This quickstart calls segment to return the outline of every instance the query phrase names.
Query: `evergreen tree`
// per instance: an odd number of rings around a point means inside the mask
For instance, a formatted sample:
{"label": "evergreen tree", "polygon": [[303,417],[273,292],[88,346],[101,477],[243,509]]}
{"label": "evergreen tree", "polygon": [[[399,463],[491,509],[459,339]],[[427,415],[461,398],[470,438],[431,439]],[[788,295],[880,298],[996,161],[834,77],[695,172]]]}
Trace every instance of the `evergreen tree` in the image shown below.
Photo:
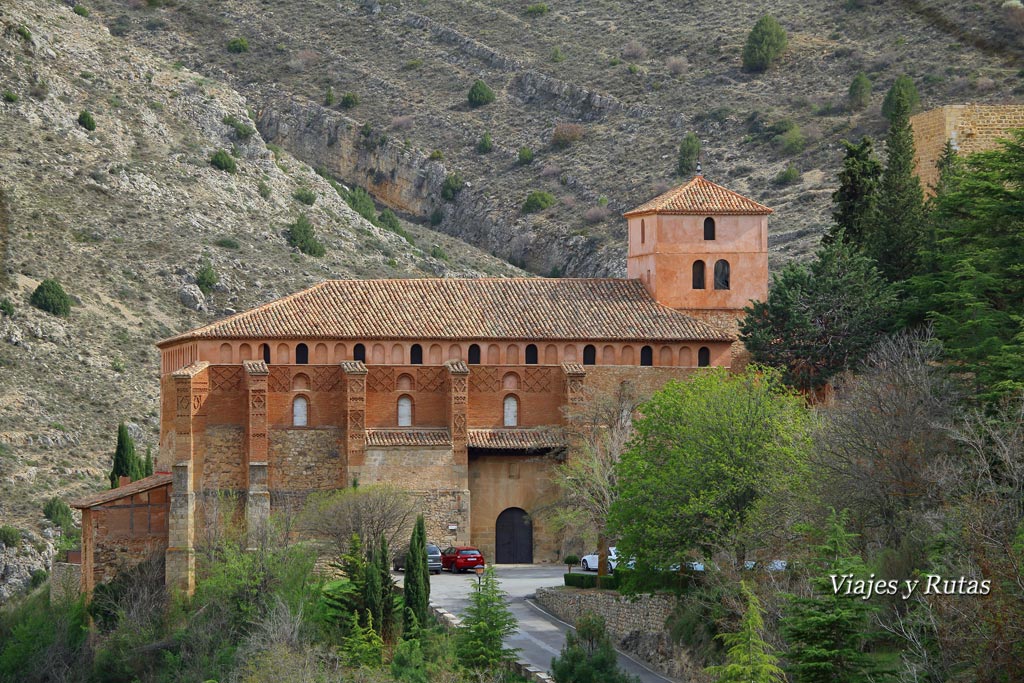
{"label": "evergreen tree", "polygon": [[375,550],[371,554],[369,561],[364,566],[365,578],[363,584],[363,599],[366,606],[366,613],[368,617],[368,623],[376,624],[379,632],[383,619],[384,610],[383,587],[378,564],[379,550]]}
{"label": "evergreen tree", "polygon": [[551,671],[556,683],[630,683],[637,680],[618,669],[617,654],[605,630],[605,621],[601,616],[591,613],[585,613],[577,621],[575,631],[568,631],[560,655],[552,660]]}
{"label": "evergreen tree", "polygon": [[405,639],[398,643],[395,649],[390,668],[392,676],[401,683],[428,683],[428,679],[424,657],[419,639]]}
{"label": "evergreen tree", "polygon": [[882,273],[892,282],[906,280],[914,274],[917,253],[920,246],[924,220],[923,195],[918,177],[914,175],[914,145],[909,119],[910,106],[906,96],[898,93],[893,103],[891,123],[886,142],[886,165],[879,184],[877,208],[867,240],[868,253],[876,260]]}
{"label": "evergreen tree", "polygon": [[487,567],[470,595],[470,603],[465,612],[456,635],[456,651],[462,664],[471,669],[482,672],[492,671],[499,666],[514,659],[515,651],[504,647],[502,640],[517,629],[517,621],[508,608],[505,601],[505,593],[501,591],[492,567]]}
{"label": "evergreen tree", "polygon": [[425,523],[423,516],[418,515],[411,537],[409,548],[405,561],[405,572],[404,591],[405,603],[407,608],[404,614],[404,625],[406,632],[411,629],[410,618],[414,619],[416,624],[428,624],[429,612],[429,595],[430,587],[426,551]]}
{"label": "evergreen tree", "polygon": [[864,72],[859,72],[851,83],[848,93],[848,105],[851,110],[856,111],[865,109],[870,103],[872,85],[870,80]]}
{"label": "evergreen tree", "polygon": [[375,563],[380,583],[380,593],[381,615],[379,633],[386,642],[392,642],[396,635],[395,595],[396,587],[390,572],[390,554],[386,537],[381,535]]}
{"label": "evergreen tree", "polygon": [[109,476],[112,488],[118,488],[119,476],[128,476],[134,481],[142,478],[144,467],[135,452],[134,442],[123,422],[119,424],[116,448],[113,460],[113,468]]}
{"label": "evergreen tree", "polygon": [[894,82],[887,93],[883,101],[881,112],[885,118],[892,122],[896,113],[896,99],[905,99],[908,116],[914,113],[920,104],[920,98],[913,80],[908,75],[901,75]]}
{"label": "evergreen tree", "polygon": [[684,137],[680,144],[678,152],[677,171],[680,176],[688,176],[693,174],[697,169],[701,147],[700,139],[692,132],[688,132]]}
{"label": "evergreen tree", "polygon": [[839,175],[839,188],[832,194],[833,208],[832,216],[835,224],[826,234],[823,240],[826,244],[834,240],[837,234],[842,233],[846,239],[862,247],[875,215],[878,185],[882,170],[882,166],[873,152],[873,141],[866,136],[856,145],[843,139],[842,144],[845,150],[842,170]]}
{"label": "evergreen tree", "polygon": [[785,52],[788,43],[788,39],[785,31],[774,17],[770,15],[766,15],[760,18],[749,34],[741,56],[744,70],[754,72],[766,71],[772,63]]}
{"label": "evergreen tree", "polygon": [[716,636],[722,640],[726,648],[724,665],[708,667],[705,672],[711,675],[714,683],[785,683],[785,675],[778,665],[778,658],[773,654],[771,646],[763,639],[764,624],[761,605],[755,594],[747,585],[745,581],[741,581],[740,588],[747,600],[747,608],[741,620],[739,632],[725,633]]}
{"label": "evergreen tree", "polygon": [[152,455],[152,451],[151,446],[147,446],[146,453],[144,468],[144,476],[147,477],[153,475],[154,471],[154,463]]}
{"label": "evergreen tree", "polygon": [[809,598],[791,598],[782,623],[782,630],[788,647],[785,657],[794,683],[865,683],[876,680],[881,673],[870,657],[863,652],[869,616],[876,608],[858,596],[846,595],[833,589],[831,575],[852,574],[863,579],[868,573],[859,557],[851,551],[851,542],[855,535],[845,531],[846,512],[840,513],[832,510],[826,523],[824,543],[816,548],[816,558],[813,564],[815,575],[810,579],[816,594]]}

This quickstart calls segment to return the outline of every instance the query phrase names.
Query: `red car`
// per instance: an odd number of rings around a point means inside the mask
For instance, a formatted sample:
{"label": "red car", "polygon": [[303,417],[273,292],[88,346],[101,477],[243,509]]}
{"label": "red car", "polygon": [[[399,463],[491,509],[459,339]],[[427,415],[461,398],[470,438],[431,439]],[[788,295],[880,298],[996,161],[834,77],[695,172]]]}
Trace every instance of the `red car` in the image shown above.
{"label": "red car", "polygon": [[441,560],[442,570],[446,569],[454,573],[455,571],[463,572],[469,569],[485,565],[485,559],[481,552],[476,547],[463,546],[458,547],[450,547],[444,550],[441,555]]}

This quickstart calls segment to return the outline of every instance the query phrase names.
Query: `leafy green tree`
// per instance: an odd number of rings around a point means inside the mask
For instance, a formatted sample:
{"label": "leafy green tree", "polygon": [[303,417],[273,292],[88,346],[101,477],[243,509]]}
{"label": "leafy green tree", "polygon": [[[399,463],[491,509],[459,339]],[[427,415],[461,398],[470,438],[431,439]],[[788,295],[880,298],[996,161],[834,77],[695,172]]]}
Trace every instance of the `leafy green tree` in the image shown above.
{"label": "leafy green tree", "polygon": [[842,169],[839,174],[839,186],[832,196],[833,208],[832,215],[835,225],[829,229],[823,240],[825,243],[832,242],[837,234],[841,234],[848,240],[859,246],[863,247],[876,215],[877,196],[879,181],[882,174],[882,166],[873,152],[873,141],[865,135],[857,145],[844,140],[842,142],[845,152]]}
{"label": "leafy green tree", "polygon": [[71,303],[70,299],[59,282],[53,279],[44,279],[33,292],[30,298],[30,304],[40,310],[59,316],[66,316],[70,314]]}
{"label": "leafy green tree", "polygon": [[325,255],[325,249],[323,245],[317,238],[315,232],[315,228],[307,216],[303,212],[289,228],[287,237],[289,245],[296,248],[303,253],[317,257]]}
{"label": "leafy green tree", "polygon": [[852,82],[848,91],[847,101],[850,109],[856,111],[865,109],[870,103],[872,85],[870,80],[864,72],[859,72]]}
{"label": "leafy green tree", "polygon": [[465,184],[461,176],[457,173],[452,173],[447,175],[443,183],[441,193],[442,199],[449,201],[453,201],[462,190]]}
{"label": "leafy green tree", "polygon": [[740,587],[747,600],[747,607],[737,632],[718,634],[726,648],[725,661],[724,665],[708,667],[705,672],[711,675],[714,683],[785,683],[785,674],[778,666],[778,659],[773,653],[772,647],[763,638],[764,627],[762,608],[754,592],[747,586],[746,582],[741,581]]}
{"label": "leafy green tree", "polygon": [[914,173],[914,143],[909,118],[910,107],[906,95],[896,94],[890,119],[891,123],[886,142],[886,163],[878,188],[877,211],[870,232],[867,236],[867,253],[875,259],[884,276],[894,282],[908,279],[915,274],[918,250],[921,246],[924,217],[923,194],[919,179]]}
{"label": "leafy green tree", "polygon": [[637,680],[618,669],[617,654],[605,629],[605,622],[602,616],[587,612],[577,620],[575,630],[568,631],[560,655],[552,660],[551,671],[556,683],[631,683]]}
{"label": "leafy green tree", "polygon": [[204,257],[196,274],[196,283],[201,292],[205,295],[209,295],[213,290],[214,286],[219,282],[219,277],[208,258]]}
{"label": "leafy green tree", "polygon": [[699,156],[701,151],[701,144],[699,138],[692,132],[688,132],[684,137],[679,146],[677,166],[677,173],[681,176],[688,176],[696,172],[699,160]]}
{"label": "leafy green tree", "polygon": [[795,683],[865,683],[878,680],[879,671],[863,647],[867,637],[869,617],[877,608],[857,595],[848,595],[834,590],[832,575],[851,574],[858,578],[866,578],[868,573],[861,559],[852,552],[851,543],[856,535],[846,532],[846,512],[837,513],[833,508],[826,523],[823,544],[817,547],[810,580],[815,592],[812,597],[791,597],[781,626],[787,645],[785,656],[788,670]]}
{"label": "leafy green tree", "polygon": [[744,549],[735,538],[753,507],[781,474],[803,471],[807,458],[809,417],[804,400],[782,384],[780,372],[752,365],[743,374],[732,374],[721,368],[710,369],[684,381],[672,381],[639,408],[640,417],[634,421],[635,435],[616,468],[618,496],[612,504],[609,525],[611,533],[620,537],[619,552],[657,568],[689,561],[691,549],[707,553],[725,543],[737,553],[737,562],[743,564]]}
{"label": "leafy green tree", "polygon": [[413,629],[413,624],[421,625],[428,623],[429,613],[429,595],[430,591],[429,572],[427,563],[425,523],[423,516],[418,515],[411,537],[408,552],[405,561],[404,594],[406,608],[404,630],[409,631]]}
{"label": "leafy green tree", "polygon": [[470,106],[476,108],[491,103],[495,100],[495,93],[483,80],[477,79],[473,84],[470,89],[467,96],[468,102]]}
{"label": "leafy green tree", "polygon": [[740,324],[740,338],[756,361],[784,369],[785,382],[803,390],[813,390],[824,386],[837,374],[857,366],[870,350],[893,326],[897,303],[895,288],[882,277],[871,259],[865,256],[839,233],[836,241],[822,247],[812,264],[789,263],[774,277],[767,302],[758,301],[745,308],[746,316]]}
{"label": "leafy green tree", "polygon": [[456,651],[461,662],[470,669],[482,672],[492,671],[515,658],[515,650],[504,648],[503,639],[515,631],[518,623],[506,604],[504,592],[500,589],[492,566],[487,566],[470,596],[470,604],[466,609],[456,635]]}
{"label": "leafy green tree", "polygon": [[920,98],[915,85],[911,77],[906,75],[900,75],[894,82],[887,93],[883,101],[881,112],[885,118],[892,122],[897,110],[896,100],[904,99],[906,104],[908,116],[914,113],[920,105]]}
{"label": "leafy green tree", "polygon": [[134,442],[127,429],[126,425],[122,422],[119,426],[112,470],[109,475],[112,488],[118,488],[120,476],[129,476],[133,482],[144,477],[145,466],[135,452]]}
{"label": "leafy green tree", "polygon": [[766,15],[760,18],[749,34],[742,55],[743,69],[752,72],[761,72],[767,70],[775,60],[779,58],[786,50],[788,43],[788,39],[785,31],[774,17],[770,15]]}

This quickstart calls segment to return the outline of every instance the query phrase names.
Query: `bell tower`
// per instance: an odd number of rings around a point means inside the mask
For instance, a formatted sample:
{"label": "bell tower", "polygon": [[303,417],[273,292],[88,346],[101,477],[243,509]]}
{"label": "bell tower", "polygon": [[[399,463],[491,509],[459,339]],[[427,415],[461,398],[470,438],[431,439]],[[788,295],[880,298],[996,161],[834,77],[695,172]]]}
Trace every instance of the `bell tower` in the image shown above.
{"label": "bell tower", "polygon": [[689,181],[624,214],[628,227],[627,277],[640,279],[654,298],[662,304],[735,333],[744,308],[753,300],[766,300],[768,291],[767,222],[771,209],[708,180],[699,173]]}

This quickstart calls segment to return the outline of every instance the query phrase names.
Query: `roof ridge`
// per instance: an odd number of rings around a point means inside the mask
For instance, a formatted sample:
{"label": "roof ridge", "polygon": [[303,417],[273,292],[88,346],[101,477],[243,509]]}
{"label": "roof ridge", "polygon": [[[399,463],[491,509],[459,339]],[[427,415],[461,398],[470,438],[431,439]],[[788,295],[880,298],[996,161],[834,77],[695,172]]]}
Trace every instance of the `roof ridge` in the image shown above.
{"label": "roof ridge", "polygon": [[[772,209],[754,200],[709,179],[702,174],[693,176],[689,181],[658,195],[622,215],[627,218],[649,213],[680,214],[762,215],[774,213]],[[700,196],[701,190],[693,188],[703,186],[705,196]]]}

